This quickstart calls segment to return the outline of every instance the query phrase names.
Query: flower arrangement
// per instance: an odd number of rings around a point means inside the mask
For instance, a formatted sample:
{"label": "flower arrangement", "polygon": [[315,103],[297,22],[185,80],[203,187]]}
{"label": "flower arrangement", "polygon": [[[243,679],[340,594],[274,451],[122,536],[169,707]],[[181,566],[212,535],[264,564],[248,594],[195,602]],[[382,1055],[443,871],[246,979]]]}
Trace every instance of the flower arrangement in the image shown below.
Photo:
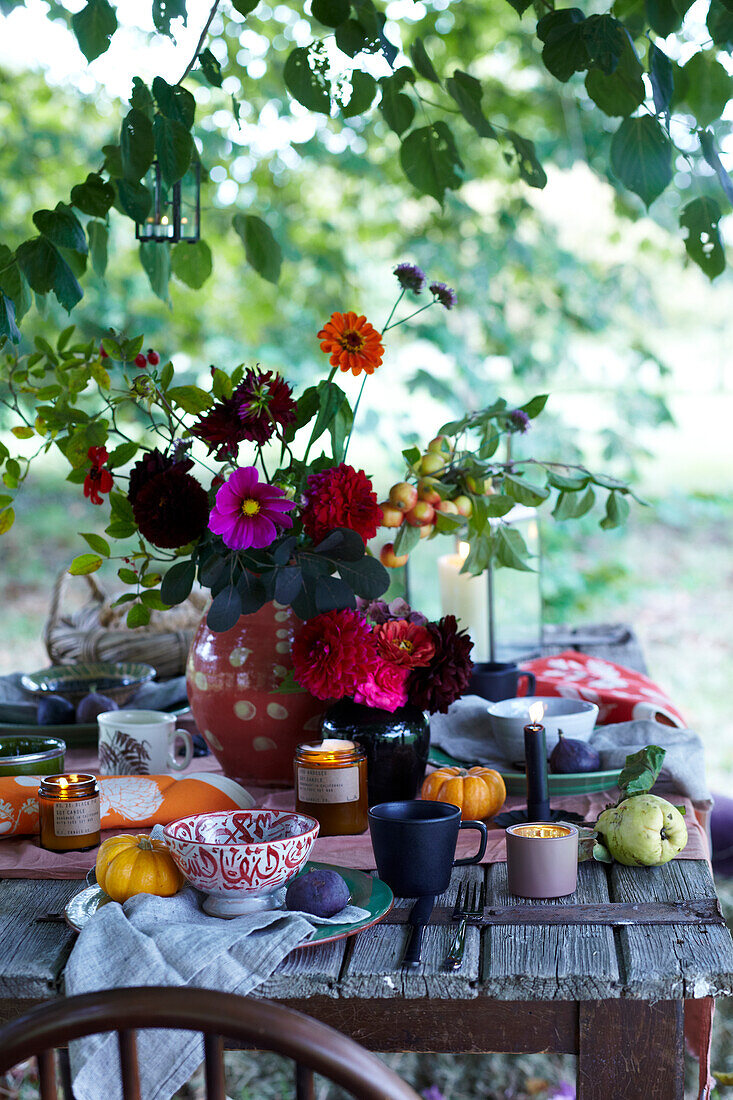
{"label": "flower arrangement", "polygon": [[[520,569],[531,568],[521,536],[501,520],[515,503],[538,504],[556,492],[553,514],[560,519],[583,515],[593,504],[598,488],[608,493],[603,527],[622,522],[628,510],[627,485],[585,469],[532,459],[496,461],[500,439],[525,432],[546,403],[543,395],[516,409],[503,400],[444,426],[423,454],[415,446],[404,451],[407,473],[381,503],[368,474],[346,461],[364,383],[385,362],[388,332],[433,305],[452,310],[456,292],[406,262],[394,269],[399,293],[381,332],[355,311],[334,312],[317,335],[331,369],[327,377],[296,395],[284,377],[259,367],[211,368],[209,386],[181,384],[172,365],[153,349],[143,352],[144,338],[111,333],[97,342],[75,343],[73,327],[63,331],[54,347],[39,338],[32,354],[21,354],[6,343],[0,400],[14,417],[13,434],[40,453],[56,447],[70,464],[69,481],[83,486],[83,495],[94,507],[109,503],[110,517],[104,535],[82,532],[89,549],[71,562],[71,574],[92,573],[113,556],[119,561],[118,576],[129,588],[116,602],[128,605],[127,626],[145,626],[152,611],[182,603],[197,582],[212,592],[207,625],[220,632],[273,599],[289,607],[308,624],[299,643],[301,683],[318,694],[325,685],[329,637],[352,656],[340,658],[338,683],[344,694],[391,703],[404,695],[439,710],[445,701],[436,680],[438,664],[448,685],[466,643],[447,618],[431,625],[398,616],[379,622],[379,611],[357,611],[357,599],[375,601],[389,586],[388,566],[400,565],[421,538],[438,534],[459,535],[472,547],[465,568],[478,574],[492,562]],[[27,475],[34,456],[14,455],[0,442],[0,465],[6,492],[0,495],[0,534],[12,526],[14,496]],[[338,371],[363,378],[354,409],[334,380]],[[377,560],[367,546],[380,528],[400,528]],[[427,293],[429,299],[396,318],[400,303]],[[114,555],[115,540],[132,540]],[[364,672],[377,653],[376,671]]]}
{"label": "flower arrangement", "polygon": [[319,614],[304,624],[296,637],[292,651],[295,680],[317,698],[330,701],[348,697],[363,705],[393,711],[409,703],[431,713],[443,712],[467,690],[472,666],[470,654],[474,644],[465,631],[459,631],[455,616],[447,615],[438,622],[429,622],[400,598],[388,604],[383,601],[372,601],[355,610],[345,609]]}

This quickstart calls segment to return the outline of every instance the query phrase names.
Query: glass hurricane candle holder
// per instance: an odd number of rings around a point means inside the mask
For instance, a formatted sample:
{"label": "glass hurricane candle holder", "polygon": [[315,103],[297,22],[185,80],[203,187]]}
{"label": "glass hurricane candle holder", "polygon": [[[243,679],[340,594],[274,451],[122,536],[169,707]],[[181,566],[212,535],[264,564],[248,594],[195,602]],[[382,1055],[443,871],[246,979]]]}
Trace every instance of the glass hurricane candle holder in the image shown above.
{"label": "glass hurricane candle holder", "polygon": [[89,850],[99,845],[101,840],[100,825],[100,799],[98,782],[94,774],[70,773],[45,777],[41,781],[38,792],[38,797],[41,847],[56,852]]}
{"label": "glass hurricane candle holder", "polygon": [[329,738],[319,742],[298,745],[294,761],[296,811],[312,816],[320,822],[320,836],[351,835],[363,833],[367,828],[367,765],[365,751],[353,741]]}

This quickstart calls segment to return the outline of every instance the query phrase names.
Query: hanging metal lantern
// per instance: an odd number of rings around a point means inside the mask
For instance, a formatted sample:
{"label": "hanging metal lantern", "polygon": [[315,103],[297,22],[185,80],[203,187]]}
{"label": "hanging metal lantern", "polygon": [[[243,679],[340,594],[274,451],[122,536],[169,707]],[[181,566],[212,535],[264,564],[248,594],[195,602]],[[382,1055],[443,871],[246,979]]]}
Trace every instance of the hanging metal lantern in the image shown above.
{"label": "hanging metal lantern", "polygon": [[158,161],[154,161],[144,182],[153,199],[150,211],[144,222],[136,224],[136,238],[141,241],[178,243],[183,242],[194,243],[200,239],[200,191],[201,167],[198,159],[182,178],[171,186],[165,184]]}

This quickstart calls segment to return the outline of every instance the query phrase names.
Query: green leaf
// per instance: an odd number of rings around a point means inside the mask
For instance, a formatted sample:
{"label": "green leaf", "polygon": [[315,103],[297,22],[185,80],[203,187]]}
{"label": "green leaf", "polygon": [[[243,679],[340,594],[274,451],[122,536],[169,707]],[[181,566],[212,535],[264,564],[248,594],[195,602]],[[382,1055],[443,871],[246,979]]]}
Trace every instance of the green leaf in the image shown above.
{"label": "green leaf", "polygon": [[104,557],[109,557],[111,552],[109,544],[103,537],[97,534],[80,532],[82,538],[85,540],[92,550]]}
{"label": "green leaf", "polygon": [[661,37],[665,38],[680,28],[687,10],[691,7],[692,0],[646,0],[646,15],[647,21],[653,30]]}
{"label": "green leaf", "polygon": [[592,853],[594,861],[602,862],[608,864],[613,863],[613,858],[607,848],[603,844],[596,842],[593,847]]}
{"label": "green leaf", "polygon": [[648,792],[654,785],[660,773],[666,753],[664,749],[655,745],[649,745],[635,753],[627,755],[626,760],[617,784],[622,793],[623,798]]}
{"label": "green leaf", "polygon": [[621,23],[610,14],[596,14],[588,17],[583,25],[583,35],[591,65],[598,68],[607,75],[611,75],[617,68],[625,46],[630,45],[628,36]]}
{"label": "green leaf", "polygon": [[336,28],[349,17],[351,7],[350,0],[313,0],[311,7],[312,16],[325,26]]}
{"label": "green leaf", "polygon": [[151,615],[150,609],[140,603],[136,603],[129,610],[126,617],[126,624],[128,628],[132,629],[149,624]]}
{"label": "green leaf", "polygon": [[586,487],[590,479],[590,474],[581,472],[573,472],[566,474],[562,474],[553,468],[548,471],[548,484],[560,490],[566,490],[572,493],[581,490]]}
{"label": "green leaf", "polygon": [[74,558],[67,572],[72,575],[85,575],[97,571],[103,563],[103,557],[97,554],[85,553]]}
{"label": "green leaf", "polygon": [[164,576],[161,586],[161,596],[167,605],[173,606],[184,602],[190,594],[195,580],[195,565],[191,560],[175,563]]}
{"label": "green leaf", "polygon": [[706,21],[707,27],[713,41],[716,45],[730,52],[733,48],[733,9],[720,0],[711,0]]}
{"label": "green leaf", "polygon": [[8,247],[0,244],[0,288],[13,302],[16,320],[19,322],[32,306],[32,295],[27,279],[18,264],[14,259],[14,255]]}
{"label": "green leaf", "polygon": [[728,201],[733,205],[733,180],[721,162],[715,143],[713,135],[709,130],[699,133],[701,147],[705,160],[715,172]]}
{"label": "green leaf", "polygon": [[143,111],[133,108],[124,118],[121,125],[120,144],[123,172],[126,179],[131,182],[139,181],[147,172],[153,161],[155,150],[152,121]]}
{"label": "green leaf", "polygon": [[168,398],[177,406],[187,413],[199,415],[212,406],[213,400],[210,394],[197,386],[187,385],[188,386],[171,387],[167,392]]}
{"label": "green leaf", "polygon": [[420,193],[430,195],[442,204],[446,189],[457,189],[463,182],[461,171],[463,167],[451,131],[444,122],[440,121],[411,131],[401,143],[400,160],[404,172],[410,182]]}
{"label": "green leaf", "polygon": [[528,563],[528,551],[523,538],[517,530],[502,524],[495,532],[496,548],[496,560],[500,565],[520,571],[534,571]]}
{"label": "green leaf", "polygon": [[348,103],[341,107],[341,115],[346,118],[354,117],[363,113],[370,107],[374,100],[377,90],[377,83],[371,75],[355,68],[350,77],[351,89],[351,96]]}
{"label": "green leaf", "polygon": [[154,136],[155,154],[159,163],[164,182],[170,187],[184,176],[190,166],[194,149],[193,138],[183,123],[160,114],[154,119]]}
{"label": "green leaf", "polygon": [[647,207],[662,193],[672,179],[671,149],[669,139],[656,119],[647,115],[639,117],[624,119],[611,140],[611,166],[619,181],[640,197]]}
{"label": "green leaf", "polygon": [[578,518],[590,511],[595,502],[595,492],[589,485],[585,492],[581,494],[573,491],[564,491],[560,493],[552,512],[555,519],[559,521]]}
{"label": "green leaf", "polygon": [[21,244],[16,251],[17,261],[31,288],[38,294],[48,293],[53,287],[55,265],[58,254],[51,244],[43,237],[36,237]]}
{"label": "green leaf", "polygon": [[700,126],[704,127],[720,118],[733,90],[733,79],[711,51],[700,51],[695,53],[682,69],[689,81],[685,99]]}
{"label": "green leaf", "polygon": [[166,303],[169,299],[169,291],[168,286],[170,275],[170,245],[166,242],[141,242],[139,250],[140,262],[148,277],[151,288],[157,297]]}
{"label": "green leaf", "polygon": [[356,562],[339,561],[337,568],[340,576],[355,594],[366,599],[376,599],[386,591],[390,583],[390,577],[387,569],[375,558],[366,555]]}
{"label": "green leaf", "polygon": [[0,292],[0,336],[5,336],[15,343],[19,343],[20,339],[20,332],[16,323],[15,316],[15,309],[12,300],[6,296],[4,292]]}
{"label": "green leaf", "polygon": [[151,589],[141,592],[140,599],[144,607],[154,610],[167,610],[170,606],[161,599],[160,591]]}
{"label": "green leaf", "polygon": [[353,591],[343,579],[331,576],[322,576],[317,578],[315,589],[315,601],[317,610],[320,614],[329,611],[355,607],[355,600]]}
{"label": "green leaf", "polygon": [[465,119],[481,137],[496,138],[496,132],[485,117],[482,107],[482,99],[483,93],[480,81],[467,73],[456,68],[452,77],[446,81],[446,90],[456,103]]}
{"label": "green leaf", "polygon": [[54,210],[38,210],[33,215],[33,221],[39,232],[56,246],[86,254],[88,246],[83,227],[69,206],[59,203]]}
{"label": "green leaf", "polygon": [[535,418],[543,412],[549,398],[549,394],[541,394],[534,397],[520,407],[527,415],[531,419]]}
{"label": "green leaf", "polygon": [[130,106],[146,114],[148,118],[152,119],[154,113],[155,105],[152,93],[145,82],[139,77],[135,76],[132,81],[133,89],[130,99]]}
{"label": "green leaf", "polygon": [[134,519],[133,511],[131,503],[125,495],[116,491],[112,491],[109,498],[112,515],[122,520],[132,523]]}
{"label": "green leaf", "polygon": [[113,449],[106,464],[111,470],[127,464],[137,453],[139,449],[139,444],[133,441],[124,441]]}
{"label": "green leaf", "polygon": [[275,285],[278,281],[281,269],[282,255],[280,247],[266,223],[257,216],[238,214],[233,217],[233,227],[244,243],[246,257],[250,265],[265,279]]}
{"label": "green leaf", "polygon": [[75,185],[71,190],[70,196],[72,204],[82,212],[93,217],[104,218],[113,204],[115,195],[113,186],[96,173],[89,173],[84,183]]}
{"label": "green leaf", "polygon": [[649,76],[652,88],[655,109],[658,114],[664,114],[669,112],[674,88],[674,82],[672,66],[669,59],[654,43],[650,43],[648,54]]}
{"label": "green leaf", "polygon": [[420,76],[434,83],[440,84],[440,80],[432,63],[427,53],[422,39],[417,37],[410,48],[410,56],[415,69]]}
{"label": "green leaf", "polygon": [[383,78],[379,82],[382,94],[379,108],[388,126],[399,135],[409,128],[415,118],[415,107],[411,98],[399,90],[403,83],[392,76]]}
{"label": "green leaf", "polygon": [[643,70],[628,35],[623,31],[623,41],[617,64],[613,72],[607,73],[601,68],[591,68],[588,72],[584,83],[589,96],[605,114],[612,117],[631,115],[644,100],[646,94],[643,78]]}
{"label": "green leaf", "polygon": [[15,519],[15,513],[13,507],[5,507],[0,513],[0,535],[5,534],[13,526]]}
{"label": "green leaf", "polygon": [[617,491],[613,490],[609,495],[606,502],[606,513],[604,517],[600,522],[601,529],[612,529],[623,525],[627,518],[630,510],[627,498]]}
{"label": "green leaf", "polygon": [[186,130],[190,130],[193,126],[195,114],[195,100],[193,96],[187,89],[180,85],[169,85],[161,76],[156,76],[152,83],[152,92],[159,109],[165,117],[178,122],[183,125]]}
{"label": "green leaf", "polygon": [[397,532],[394,542],[394,547],[395,553],[399,555],[408,554],[417,546],[420,540],[420,528],[411,526],[404,520]]}
{"label": "green leaf", "polygon": [[547,184],[547,176],[536,154],[534,143],[530,140],[522,137],[514,131],[507,130],[504,135],[513,145],[517,167],[519,172],[520,178],[530,186],[542,190]]}
{"label": "green leaf", "polygon": [[109,47],[112,35],[117,31],[118,22],[114,8],[105,0],[90,0],[82,10],[71,17],[71,25],[81,50],[89,63],[105,52]]}
{"label": "green leaf", "polygon": [[318,400],[318,412],[311,436],[311,443],[315,442],[331,425],[337,413],[345,400],[345,395],[338,385],[332,382],[325,381],[320,383],[317,388]]}
{"label": "green leaf", "polygon": [[532,5],[532,0],[508,0],[511,6],[517,13],[521,17]]}
{"label": "green leaf", "polygon": [[232,5],[237,12],[245,17],[253,12],[258,7],[259,0],[232,0]]}
{"label": "green leaf", "polygon": [[152,14],[155,27],[161,33],[169,37],[173,37],[170,27],[171,23],[174,19],[181,18],[185,27],[187,21],[186,0],[153,0]]}
{"label": "green leaf", "polygon": [[200,240],[194,243],[180,242],[173,247],[171,255],[171,268],[174,275],[188,286],[194,289],[200,289],[212,273],[212,257],[211,250],[205,241]]}
{"label": "green leaf", "polygon": [[120,207],[124,213],[138,223],[144,222],[152,206],[152,195],[146,186],[139,182],[132,182],[124,180],[117,180],[117,190]]}
{"label": "green leaf", "polygon": [[537,22],[537,34],[543,43],[542,58],[544,65],[552,75],[562,82],[567,82],[576,71],[583,71],[589,67],[590,59],[583,31],[585,16],[579,8],[570,8],[550,12]]}
{"label": "green leaf", "polygon": [[222,88],[222,74],[221,65],[209,48],[205,48],[198,56],[201,67],[205,77],[209,84],[218,88]]}
{"label": "green leaf", "polygon": [[327,76],[328,61],[320,43],[307,47],[299,47],[292,51],[286,61],[283,73],[285,84],[292,97],[310,110],[328,115],[331,111],[330,81]]}
{"label": "green leaf", "polygon": [[90,220],[87,225],[87,232],[90,254],[94,271],[102,278],[105,274],[107,262],[108,227],[105,222],[97,220]]}
{"label": "green leaf", "polygon": [[208,612],[206,622],[210,629],[215,632],[223,632],[235,625],[242,612],[242,600],[238,589],[232,585],[229,585],[216,595]]}
{"label": "green leaf", "polygon": [[531,507],[536,506],[549,497],[549,491],[548,487],[534,485],[521,478],[511,474],[505,474],[503,478],[502,491],[518,503]]}
{"label": "green leaf", "polygon": [[726,266],[725,253],[719,230],[719,222],[721,215],[720,207],[714,200],[704,197],[700,197],[691,201],[684,207],[679,216],[680,227],[687,230],[685,241],[685,247],[689,256],[711,280],[722,273]]}

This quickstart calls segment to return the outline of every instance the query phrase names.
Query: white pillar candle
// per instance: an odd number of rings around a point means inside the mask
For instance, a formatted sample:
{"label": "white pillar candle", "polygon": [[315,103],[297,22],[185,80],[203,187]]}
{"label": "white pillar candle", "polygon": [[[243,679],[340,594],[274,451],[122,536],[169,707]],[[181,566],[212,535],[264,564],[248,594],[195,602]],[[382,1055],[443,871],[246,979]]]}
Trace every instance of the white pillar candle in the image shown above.
{"label": "white pillar candle", "polygon": [[485,573],[478,576],[460,572],[468,553],[455,553],[439,557],[438,562],[439,582],[442,614],[454,614],[458,620],[459,627],[468,631],[474,643],[474,648],[471,654],[474,663],[489,661],[489,626],[488,583]]}

